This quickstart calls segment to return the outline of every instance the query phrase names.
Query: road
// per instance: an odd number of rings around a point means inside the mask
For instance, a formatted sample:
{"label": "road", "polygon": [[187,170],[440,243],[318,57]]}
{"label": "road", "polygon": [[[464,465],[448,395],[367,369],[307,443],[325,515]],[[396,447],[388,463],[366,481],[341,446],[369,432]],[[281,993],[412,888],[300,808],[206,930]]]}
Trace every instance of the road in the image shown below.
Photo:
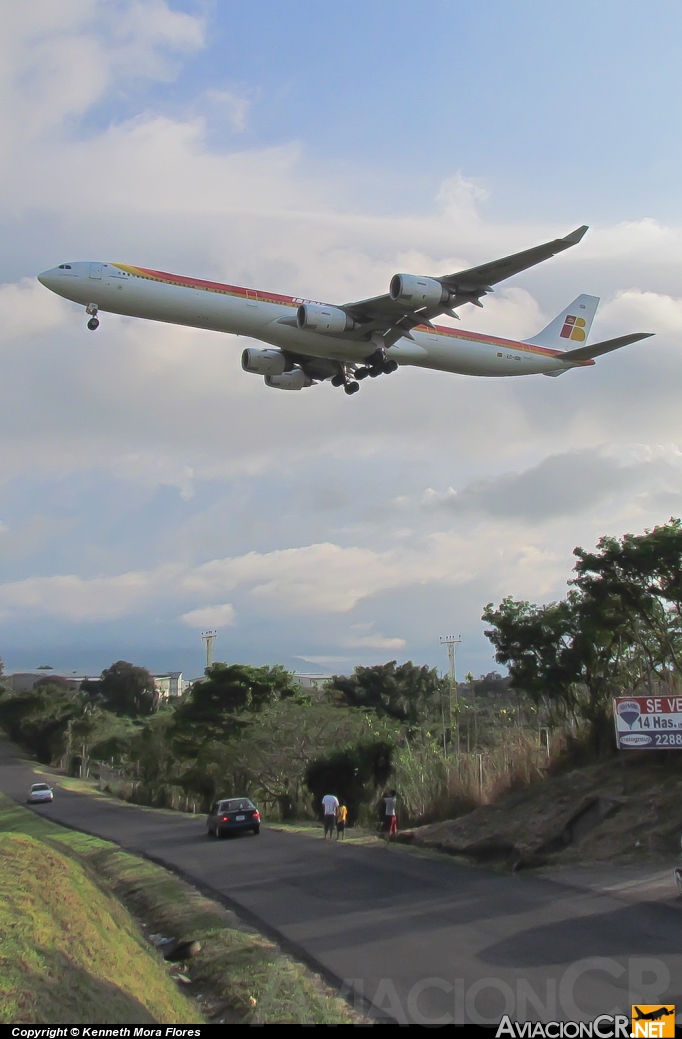
{"label": "road", "polygon": [[[662,903],[628,903],[608,895],[585,891],[530,874],[498,874],[420,855],[405,848],[330,842],[265,828],[259,834],[218,841],[205,835],[205,818],[138,808],[58,789],[54,803],[33,809],[63,824],[112,840],[127,850],[153,857],[230,905],[312,965],[361,1008],[362,996],[379,1012],[402,1023],[497,1022],[505,1012],[517,1020],[588,1020],[602,1013],[630,1013],[631,1002],[682,1004],[682,913]],[[0,741],[0,790],[22,803],[36,774],[6,741]]]}

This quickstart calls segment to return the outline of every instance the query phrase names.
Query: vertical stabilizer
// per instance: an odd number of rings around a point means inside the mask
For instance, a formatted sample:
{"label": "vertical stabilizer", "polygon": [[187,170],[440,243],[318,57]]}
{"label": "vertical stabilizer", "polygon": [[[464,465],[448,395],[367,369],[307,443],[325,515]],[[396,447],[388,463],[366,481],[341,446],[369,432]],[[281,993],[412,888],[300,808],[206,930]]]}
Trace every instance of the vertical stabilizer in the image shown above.
{"label": "vertical stabilizer", "polygon": [[599,302],[599,297],[582,294],[575,300],[545,328],[534,337],[524,341],[530,345],[547,347],[555,349],[566,350],[580,347],[586,343]]}

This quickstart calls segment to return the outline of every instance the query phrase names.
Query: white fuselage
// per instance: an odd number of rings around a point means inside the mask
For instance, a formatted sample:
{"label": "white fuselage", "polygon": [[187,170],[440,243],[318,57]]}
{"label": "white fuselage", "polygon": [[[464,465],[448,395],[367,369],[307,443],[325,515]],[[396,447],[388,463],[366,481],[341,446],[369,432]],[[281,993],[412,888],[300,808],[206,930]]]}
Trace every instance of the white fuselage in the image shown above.
{"label": "white fuselage", "polygon": [[[362,340],[298,329],[292,321],[300,304],[314,301],[235,286],[189,278],[125,264],[74,262],[44,272],[38,278],[47,288],[72,301],[101,311],[250,337],[292,353],[328,359],[347,364],[361,364],[376,346]],[[400,365],[411,365],[468,375],[498,377],[562,372],[574,366],[561,361],[561,351],[444,326],[433,328],[419,326],[411,332],[414,339],[402,338],[386,353]]]}

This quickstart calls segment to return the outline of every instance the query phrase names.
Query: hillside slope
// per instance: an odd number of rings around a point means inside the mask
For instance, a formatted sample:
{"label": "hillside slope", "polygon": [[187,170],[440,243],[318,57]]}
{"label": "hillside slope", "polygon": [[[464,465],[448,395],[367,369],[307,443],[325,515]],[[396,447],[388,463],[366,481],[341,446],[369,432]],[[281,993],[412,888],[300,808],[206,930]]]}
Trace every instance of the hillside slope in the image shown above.
{"label": "hillside slope", "polygon": [[400,834],[400,841],[461,856],[475,862],[497,863],[515,869],[546,864],[608,861],[624,863],[667,861],[679,855],[682,830],[682,775],[675,751],[667,759],[637,758],[624,763],[619,758],[552,777],[458,818],[421,827]]}
{"label": "hillside slope", "polygon": [[0,833],[0,950],[0,1023],[178,1023],[203,1020],[195,1005],[179,991],[123,906],[96,884],[79,862],[24,833]]}

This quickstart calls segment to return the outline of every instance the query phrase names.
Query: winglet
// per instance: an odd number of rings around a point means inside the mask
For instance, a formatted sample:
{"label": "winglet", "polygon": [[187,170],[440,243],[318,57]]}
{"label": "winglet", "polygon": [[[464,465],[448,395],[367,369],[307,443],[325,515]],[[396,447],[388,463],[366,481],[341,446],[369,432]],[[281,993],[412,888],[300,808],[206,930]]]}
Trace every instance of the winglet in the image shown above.
{"label": "winglet", "polygon": [[570,246],[574,245],[580,242],[589,228],[589,225],[583,225],[563,238],[563,241],[567,243]]}

